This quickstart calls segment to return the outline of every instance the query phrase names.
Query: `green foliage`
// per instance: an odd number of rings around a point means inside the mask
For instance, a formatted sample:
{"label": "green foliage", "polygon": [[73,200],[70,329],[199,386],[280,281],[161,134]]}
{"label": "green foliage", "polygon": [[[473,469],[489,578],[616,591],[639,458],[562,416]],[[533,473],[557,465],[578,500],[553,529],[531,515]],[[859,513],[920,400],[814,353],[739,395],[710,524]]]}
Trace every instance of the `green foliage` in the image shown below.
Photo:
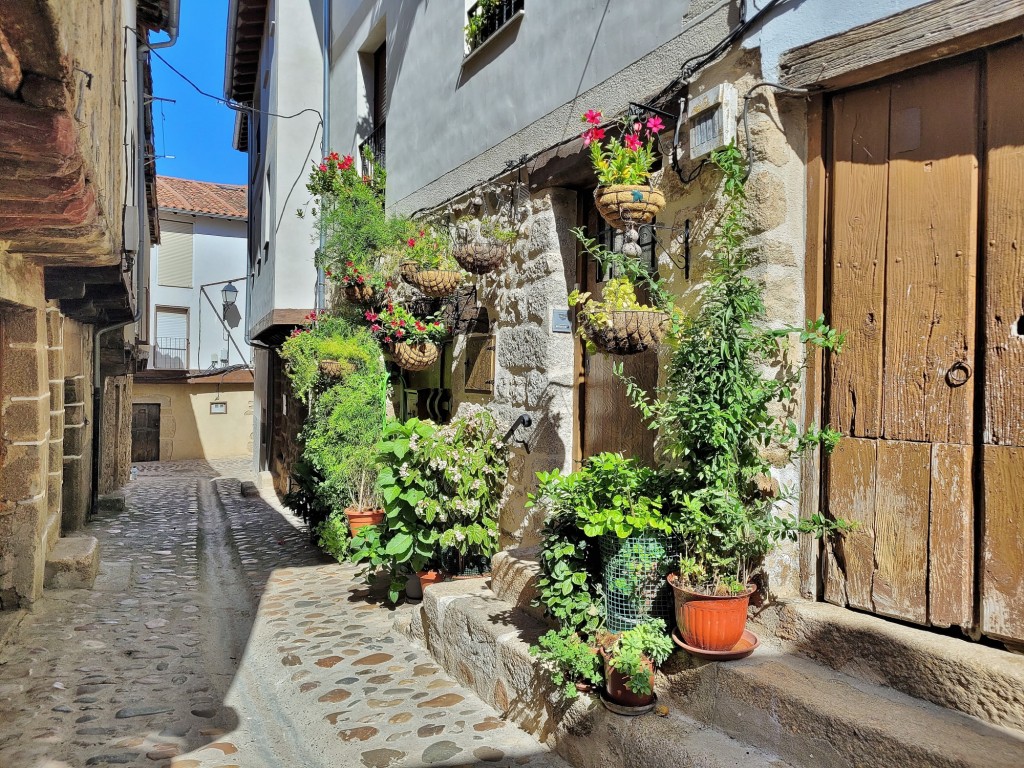
{"label": "green foliage", "polygon": [[420,270],[461,270],[452,253],[452,243],[448,234],[429,225],[425,225],[411,232],[399,252],[399,261],[412,261]]}
{"label": "green foliage", "polygon": [[445,552],[463,561],[488,558],[497,551],[499,505],[507,474],[508,448],[497,436],[494,420],[485,410],[439,427],[431,422],[412,419],[404,423],[390,422],[376,450],[380,466],[378,484],[386,516],[376,541],[353,542],[353,559],[371,564],[378,562],[388,564],[392,575],[390,598],[396,602],[408,571],[422,571],[428,566],[438,566]]}
{"label": "green foliage", "polygon": [[349,545],[349,532],[347,518],[341,510],[335,510],[316,527],[317,542],[322,550],[340,562],[344,561],[347,557]]}
{"label": "green foliage", "polygon": [[667,635],[665,622],[659,618],[639,625],[616,636],[606,636],[600,639],[601,644],[608,657],[608,662],[611,667],[626,677],[625,686],[636,695],[648,695],[652,692],[650,671],[645,662],[650,661],[656,668],[667,660],[673,651],[673,643]]}
{"label": "green foliage", "polygon": [[756,482],[772,470],[763,449],[779,445],[794,455],[814,444],[834,446],[838,434],[828,429],[802,433],[794,421],[779,418],[780,407],[790,401],[801,378],[804,367],[787,363],[782,342],[792,334],[799,334],[800,343],[838,352],[843,338],[820,318],[801,328],[768,329],[759,324],[764,316],[763,288],[748,272],[755,254],[745,245],[745,160],[734,145],[713,153],[712,162],[723,172],[726,206],[709,256],[711,264],[699,312],[685,323],[668,369],[667,377],[654,402],[634,381],[626,380],[628,393],[649,424],[660,432],[659,446],[665,465],[666,480],[672,488],[670,503],[679,513],[678,531],[684,539],[684,577],[695,587],[713,591],[744,583],[778,541],[814,526],[774,514],[778,500],[760,494]]}
{"label": "green foliage", "polygon": [[311,466],[309,462],[300,457],[293,466],[291,472],[292,488],[283,498],[284,503],[301,517],[307,525],[312,540],[316,541],[316,532],[320,523],[328,517],[330,510],[324,506],[317,493],[319,487],[323,480],[322,476]]}
{"label": "green foliage", "polygon": [[537,644],[530,647],[530,654],[547,663],[546,667],[550,678],[567,700],[575,699],[578,695],[576,682],[599,686],[602,681],[601,660],[595,649],[589,644],[583,641],[577,633],[567,629],[550,630],[540,637]]}
{"label": "green foliage", "polygon": [[467,46],[471,52],[483,42],[482,36],[485,28],[500,5],[500,0],[478,0],[474,14],[468,18],[468,22],[464,29]]}

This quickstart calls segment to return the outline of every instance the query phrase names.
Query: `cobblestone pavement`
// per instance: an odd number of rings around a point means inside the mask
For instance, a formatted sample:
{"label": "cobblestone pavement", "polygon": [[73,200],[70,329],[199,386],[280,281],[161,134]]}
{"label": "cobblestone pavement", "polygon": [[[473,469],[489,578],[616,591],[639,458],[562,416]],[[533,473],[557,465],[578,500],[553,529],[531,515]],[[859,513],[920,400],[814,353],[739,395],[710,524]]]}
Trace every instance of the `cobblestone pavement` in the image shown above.
{"label": "cobblestone pavement", "polygon": [[95,590],[49,592],[20,623],[0,650],[0,768],[64,768],[68,766],[125,765],[182,768],[263,768],[463,766],[566,766],[563,762],[441,671],[425,653],[391,630],[396,614],[346,566],[326,562],[310,545],[301,523],[273,502],[239,497],[237,479],[249,471],[244,463],[179,462],[145,465],[127,489],[127,511],[104,513],[90,524],[88,533],[100,539],[104,562]]}

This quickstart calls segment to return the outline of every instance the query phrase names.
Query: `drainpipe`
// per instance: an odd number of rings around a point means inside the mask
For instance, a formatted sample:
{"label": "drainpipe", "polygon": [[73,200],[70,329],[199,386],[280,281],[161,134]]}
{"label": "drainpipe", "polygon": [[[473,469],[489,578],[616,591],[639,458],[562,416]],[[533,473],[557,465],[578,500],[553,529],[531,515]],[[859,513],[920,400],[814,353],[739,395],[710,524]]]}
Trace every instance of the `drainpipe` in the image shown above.
{"label": "drainpipe", "polygon": [[[332,24],[331,19],[331,0],[323,0],[323,18],[322,22],[323,30],[322,34],[323,40],[322,62],[323,98],[322,156],[327,154],[329,150],[330,106],[330,65]],[[326,307],[325,294],[325,272],[323,266],[317,266],[315,300],[313,305],[318,312]],[[323,252],[326,239],[321,229],[319,244],[319,253]]]}
{"label": "drainpipe", "polygon": [[169,40],[151,45],[140,41],[136,54],[136,103],[137,121],[135,186],[138,215],[138,241],[135,261],[136,283],[135,292],[136,310],[131,320],[100,328],[95,328],[93,336],[93,416],[92,515],[97,513],[102,456],[102,421],[103,407],[101,365],[102,338],[109,333],[121,330],[127,326],[139,323],[145,310],[144,293],[144,280],[146,263],[147,215],[145,188],[145,122],[144,118],[145,100],[143,73],[146,51],[150,49],[165,48],[173,46],[179,36],[180,18],[180,0],[171,0],[168,18]]}

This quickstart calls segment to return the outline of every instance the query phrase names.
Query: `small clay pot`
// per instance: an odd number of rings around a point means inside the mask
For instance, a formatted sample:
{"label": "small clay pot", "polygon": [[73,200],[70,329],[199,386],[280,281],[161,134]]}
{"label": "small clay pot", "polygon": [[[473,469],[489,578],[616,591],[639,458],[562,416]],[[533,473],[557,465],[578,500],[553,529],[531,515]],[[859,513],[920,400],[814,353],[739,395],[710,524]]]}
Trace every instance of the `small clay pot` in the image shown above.
{"label": "small clay pot", "polygon": [[749,584],[746,591],[738,595],[709,595],[697,592],[681,584],[677,574],[668,574],[667,579],[674,592],[676,622],[678,631],[685,644],[704,650],[713,651],[728,651],[734,648],[741,639],[745,628],[750,597],[757,588]]}
{"label": "small clay pot", "polygon": [[369,510],[359,509],[355,507],[348,507],[344,511],[349,523],[350,532],[354,536],[361,530],[367,526],[378,525],[383,522],[385,514],[383,509],[375,509]]}
{"label": "small clay pot", "polygon": [[444,581],[444,573],[436,570],[429,570],[417,572],[421,587],[421,590],[425,590],[428,586]]}
{"label": "small clay pot", "polygon": [[652,704],[655,699],[654,687],[654,670],[652,662],[645,658],[644,663],[650,672],[651,694],[641,695],[634,692],[626,686],[627,676],[612,668],[609,655],[603,647],[599,651],[604,663],[605,688],[608,698],[615,703],[627,707],[640,707]]}

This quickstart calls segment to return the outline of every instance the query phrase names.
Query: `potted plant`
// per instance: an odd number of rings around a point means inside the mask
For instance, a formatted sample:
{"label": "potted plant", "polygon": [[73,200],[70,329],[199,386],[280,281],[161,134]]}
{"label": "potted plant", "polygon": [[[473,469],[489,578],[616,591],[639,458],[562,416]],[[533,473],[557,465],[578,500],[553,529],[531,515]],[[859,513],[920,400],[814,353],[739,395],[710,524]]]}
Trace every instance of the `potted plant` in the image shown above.
{"label": "potted plant", "polygon": [[592,298],[591,293],[574,290],[568,297],[569,305],[577,308],[578,334],[584,341],[591,352],[599,351],[616,355],[633,355],[655,348],[661,343],[669,323],[669,315],[652,306],[641,304],[637,299],[635,285],[626,277],[608,279],[603,287],[601,299]]}
{"label": "potted plant", "polygon": [[531,646],[530,653],[544,662],[549,672],[551,681],[557,686],[563,697],[570,700],[575,698],[581,693],[588,693],[603,682],[602,673],[602,660],[595,648],[583,640],[577,632],[571,629],[564,628],[559,630],[549,630],[538,639],[537,645]]}
{"label": "potted plant", "polygon": [[426,226],[407,238],[402,256],[401,277],[407,283],[414,286],[425,295],[434,298],[443,298],[456,292],[464,279],[462,273],[452,254],[451,244],[447,236],[430,226]]}
{"label": "potted plant", "polygon": [[654,670],[666,661],[672,652],[673,646],[666,633],[666,623],[660,619],[655,619],[618,634],[604,633],[598,636],[599,651],[604,665],[605,691],[610,702],[624,707],[649,709],[654,704]]}
{"label": "potted plant", "polygon": [[446,335],[446,327],[442,322],[433,318],[419,319],[402,305],[389,302],[378,311],[368,309],[364,314],[365,320],[370,323],[370,330],[381,342],[389,347],[396,363],[402,368],[409,371],[420,371],[430,367],[438,360],[440,352],[438,344]]}
{"label": "potted plant", "polygon": [[512,248],[519,237],[519,233],[516,229],[504,227],[497,217],[488,217],[482,220],[477,220],[467,217],[456,222],[453,256],[461,268],[473,274],[482,275],[493,271],[508,258]]}
{"label": "potted plant", "polygon": [[376,529],[376,538],[366,547],[353,545],[353,559],[387,566],[391,574],[390,600],[396,601],[410,572],[421,573],[423,583],[442,578],[438,569],[441,552],[455,550],[464,558],[489,557],[497,551],[499,505],[507,472],[508,447],[498,437],[494,420],[485,410],[439,427],[431,422],[417,419],[389,423],[377,448],[377,457],[381,465],[377,483],[385,511],[385,519]]}
{"label": "potted plant", "polygon": [[623,121],[620,137],[608,136],[602,126],[603,113],[590,109],[580,117],[587,126],[581,136],[585,147],[589,147],[592,161],[599,185],[595,191],[595,204],[604,219],[616,229],[650,223],[665,204],[664,194],[650,184],[651,169],[654,162],[653,144],[656,136],[664,127],[660,117],[651,117],[644,123]]}

